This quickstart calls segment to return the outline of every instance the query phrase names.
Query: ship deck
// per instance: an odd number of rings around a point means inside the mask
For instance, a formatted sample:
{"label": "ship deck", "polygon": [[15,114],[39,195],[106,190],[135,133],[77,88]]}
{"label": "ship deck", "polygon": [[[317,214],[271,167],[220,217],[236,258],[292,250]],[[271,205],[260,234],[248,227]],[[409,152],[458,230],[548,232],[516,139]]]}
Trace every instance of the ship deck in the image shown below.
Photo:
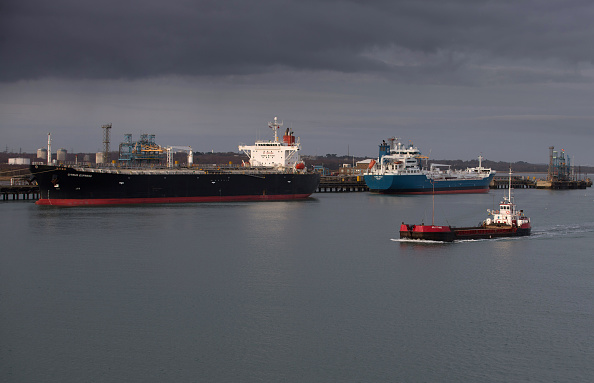
{"label": "ship deck", "polygon": [[119,166],[105,167],[96,167],[69,165],[66,165],[62,168],[73,170],[79,172],[91,173],[114,174],[143,175],[176,175],[209,174],[277,174],[282,173],[289,174],[296,173],[291,169],[283,169],[271,167],[254,167],[234,166],[200,165],[196,165],[190,168],[182,167],[176,167],[172,168],[164,167],[123,167]]}

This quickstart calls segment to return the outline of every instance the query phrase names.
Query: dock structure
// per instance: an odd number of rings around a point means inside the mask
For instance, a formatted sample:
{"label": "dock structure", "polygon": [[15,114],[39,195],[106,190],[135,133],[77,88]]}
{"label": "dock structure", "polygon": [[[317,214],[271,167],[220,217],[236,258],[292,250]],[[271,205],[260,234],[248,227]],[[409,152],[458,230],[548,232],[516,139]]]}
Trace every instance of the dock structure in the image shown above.
{"label": "dock structure", "polygon": [[[511,178],[512,188],[516,189],[527,188],[537,188],[537,181],[528,177],[520,176],[515,176]],[[492,189],[504,189],[508,188],[509,184],[509,176],[495,176],[491,182],[489,186]]]}
{"label": "dock structure", "polygon": [[316,192],[320,193],[335,192],[333,193],[348,192],[364,192],[369,190],[362,176],[353,176],[349,177],[339,176],[322,176]]}
{"label": "dock structure", "polygon": [[17,200],[23,199],[24,200],[35,200],[39,199],[39,187],[36,185],[0,185],[0,194],[2,197],[2,201]]}
{"label": "dock structure", "polygon": [[[516,177],[512,177],[512,188],[516,189],[527,188],[562,190],[567,189],[585,189],[592,186],[592,181],[588,178],[579,180],[575,179],[560,180],[556,179],[554,180],[532,179],[525,177],[520,176]],[[490,189],[503,189],[508,188],[509,178],[495,176],[490,185]]]}
{"label": "dock structure", "polygon": [[536,188],[543,189],[563,190],[570,189],[585,189],[592,186],[592,181],[588,178],[584,180],[541,180],[537,181]]}
{"label": "dock structure", "polygon": [[28,169],[16,169],[4,173],[9,173],[12,175],[6,176],[0,176],[0,193],[2,201],[17,200],[22,200],[38,199],[40,193],[38,185],[31,181],[31,175]]}
{"label": "dock structure", "polygon": [[549,166],[546,180],[538,180],[535,188],[544,189],[562,190],[569,189],[584,189],[592,186],[592,182],[590,178],[587,177],[583,178],[580,173],[576,174],[575,169],[571,164],[570,157],[566,155],[564,150],[558,151],[554,151],[554,146],[549,146]]}

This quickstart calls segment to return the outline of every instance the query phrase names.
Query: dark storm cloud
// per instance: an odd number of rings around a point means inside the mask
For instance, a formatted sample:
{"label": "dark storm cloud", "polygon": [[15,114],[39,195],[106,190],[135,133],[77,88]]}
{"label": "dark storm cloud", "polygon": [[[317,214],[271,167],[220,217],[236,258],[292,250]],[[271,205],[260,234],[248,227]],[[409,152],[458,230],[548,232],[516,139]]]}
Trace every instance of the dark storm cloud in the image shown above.
{"label": "dark storm cloud", "polygon": [[[474,0],[442,1],[292,1],[288,0],[228,1],[152,0],[140,1],[112,0],[89,2],[77,0],[5,0],[0,7],[0,80],[5,82],[46,77],[75,78],[119,78],[134,79],[167,75],[236,75],[260,73],[282,69],[289,70],[393,73],[402,77],[429,76],[433,73],[451,73],[455,76],[468,67],[467,56],[508,60],[558,60],[569,63],[592,62],[594,57],[592,20],[594,16],[594,5],[588,1],[486,1]],[[398,52],[388,60],[383,57],[386,52]]]}

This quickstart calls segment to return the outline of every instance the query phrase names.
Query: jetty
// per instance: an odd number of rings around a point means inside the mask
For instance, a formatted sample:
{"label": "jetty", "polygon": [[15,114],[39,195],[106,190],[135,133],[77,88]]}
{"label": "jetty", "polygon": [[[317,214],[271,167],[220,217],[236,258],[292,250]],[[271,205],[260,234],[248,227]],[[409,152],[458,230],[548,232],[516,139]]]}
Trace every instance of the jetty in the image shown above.
{"label": "jetty", "polygon": [[2,201],[17,200],[37,200],[39,197],[39,187],[36,185],[0,185],[0,194],[2,197]]}
{"label": "jetty", "polygon": [[[568,189],[584,189],[592,186],[592,182],[589,178],[577,180],[562,180],[549,181],[527,176],[511,176],[512,188],[517,189],[551,189],[555,190]],[[316,190],[317,193],[333,193],[356,192],[367,192],[369,190],[362,176],[342,176],[322,176],[319,184]],[[509,177],[505,176],[495,176],[488,187],[491,189],[503,189],[508,188],[509,182]]]}
{"label": "jetty", "polygon": [[[512,188],[516,189],[529,188],[537,188],[537,180],[536,180],[526,176],[512,176],[511,179],[511,184]],[[508,188],[510,180],[509,176],[495,176],[491,182],[489,186],[492,189],[504,189]]]}
{"label": "jetty", "polygon": [[592,182],[589,178],[582,180],[538,180],[536,184],[536,188],[541,189],[566,190],[564,189],[585,189],[592,186]]}
{"label": "jetty", "polygon": [[363,176],[322,176],[316,192],[320,193],[335,192],[364,192],[369,190],[364,180]]}
{"label": "jetty", "polygon": [[31,175],[28,169],[18,169],[11,172],[13,176],[0,176],[0,193],[2,201],[17,200],[24,200],[39,199],[39,188],[37,184],[31,181]]}
{"label": "jetty", "polygon": [[564,150],[558,151],[554,151],[554,146],[549,146],[549,164],[547,176],[546,180],[538,180],[536,186],[537,188],[542,189],[565,190],[563,189],[584,189],[592,186],[592,182],[590,178],[581,176],[581,172],[575,173],[575,169],[571,164],[570,158],[566,155]]}

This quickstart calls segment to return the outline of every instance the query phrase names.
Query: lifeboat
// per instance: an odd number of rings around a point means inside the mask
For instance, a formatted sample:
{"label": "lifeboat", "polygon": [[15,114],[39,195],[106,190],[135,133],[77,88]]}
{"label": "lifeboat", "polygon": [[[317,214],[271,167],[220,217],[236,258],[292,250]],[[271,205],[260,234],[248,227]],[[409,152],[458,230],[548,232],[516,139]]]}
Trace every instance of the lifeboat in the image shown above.
{"label": "lifeboat", "polygon": [[305,164],[302,162],[300,162],[295,165],[295,167],[296,169],[301,170],[305,169]]}

